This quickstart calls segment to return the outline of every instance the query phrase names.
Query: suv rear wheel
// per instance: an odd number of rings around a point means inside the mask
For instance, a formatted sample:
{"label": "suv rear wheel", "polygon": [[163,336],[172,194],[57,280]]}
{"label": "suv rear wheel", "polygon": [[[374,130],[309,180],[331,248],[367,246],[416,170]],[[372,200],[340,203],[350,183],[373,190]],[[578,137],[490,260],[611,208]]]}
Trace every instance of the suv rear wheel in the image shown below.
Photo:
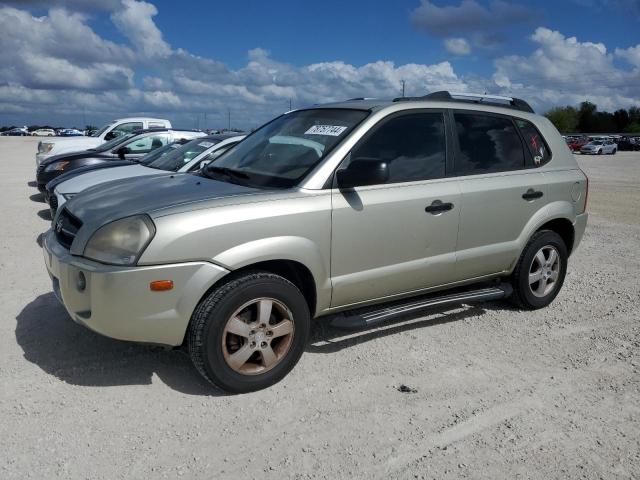
{"label": "suv rear wheel", "polygon": [[547,306],[555,299],[561,288],[566,274],[568,255],[565,243],[557,233],[549,230],[543,230],[535,233],[524,249],[513,273],[511,282],[513,287],[512,301],[520,308],[531,309],[537,309]]}
{"label": "suv rear wheel", "polygon": [[188,333],[188,351],[197,370],[209,381],[225,391],[236,393],[243,393],[265,388],[278,382],[294,367],[302,354],[307,340],[310,327],[310,314],[305,298],[296,286],[282,277],[273,274],[253,272],[234,278],[214,290],[202,300],[192,316]]}

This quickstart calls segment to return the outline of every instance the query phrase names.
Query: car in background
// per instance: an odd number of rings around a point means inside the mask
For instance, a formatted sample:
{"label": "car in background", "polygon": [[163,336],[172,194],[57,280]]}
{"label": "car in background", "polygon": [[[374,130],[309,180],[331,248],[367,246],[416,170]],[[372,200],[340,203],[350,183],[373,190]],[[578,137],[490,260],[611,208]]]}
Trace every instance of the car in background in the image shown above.
{"label": "car in background", "polygon": [[49,204],[53,219],[57,210],[69,199],[81,192],[91,187],[113,181],[128,178],[161,174],[194,172],[211,163],[242,140],[245,136],[213,135],[194,139],[183,144],[177,143],[169,145],[162,155],[158,156],[153,152],[142,158],[138,163],[106,169],[99,169],[78,175],[64,181],[54,186],[55,181],[47,185],[47,192],[53,187],[53,194],[49,196]]}
{"label": "car in background", "polygon": [[582,154],[593,154],[597,155],[606,154],[610,154],[615,155],[617,151],[617,147],[616,143],[609,139],[607,140],[593,140],[581,147],[580,152]]}
{"label": "car in background", "polygon": [[63,137],[75,137],[84,136],[83,132],[80,131],[76,129],[63,129],[58,132],[58,136]]}
{"label": "car in background", "polygon": [[56,134],[55,130],[47,128],[41,128],[31,132],[32,137],[33,136],[48,136],[52,137],[57,135]]}
{"label": "car in background", "polygon": [[63,173],[85,166],[121,160],[136,160],[156,149],[182,138],[194,139],[206,135],[198,130],[156,129],[147,129],[133,132],[123,137],[118,137],[94,149],[79,152],[62,154],[47,158],[36,169],[36,180],[39,191],[44,192],[46,184]]}
{"label": "car in background", "polygon": [[584,136],[574,137],[576,136],[569,136],[566,140],[568,146],[571,151],[575,152],[579,152],[581,148],[589,142],[588,137]]}
{"label": "car in background", "polygon": [[72,138],[42,141],[38,143],[38,149],[36,155],[36,165],[38,165],[45,159],[51,156],[69,152],[83,151],[92,148],[96,147],[119,136],[138,130],[153,128],[171,128],[171,124],[168,120],[143,117],[131,117],[113,121],[105,125],[90,136],[80,136]]}
{"label": "car in background", "polygon": [[618,150],[623,151],[640,151],[640,137],[635,137],[623,136],[618,142]]}
{"label": "car in background", "polygon": [[3,136],[27,136],[29,135],[28,131],[26,127],[21,127],[23,128],[14,128],[9,130],[2,133]]}

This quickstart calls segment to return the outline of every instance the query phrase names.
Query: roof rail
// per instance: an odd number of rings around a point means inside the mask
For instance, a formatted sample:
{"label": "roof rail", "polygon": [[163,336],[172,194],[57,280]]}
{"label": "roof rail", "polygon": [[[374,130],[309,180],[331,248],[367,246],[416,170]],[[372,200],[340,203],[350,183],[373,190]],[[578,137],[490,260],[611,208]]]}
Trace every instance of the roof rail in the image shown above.
{"label": "roof rail", "polygon": [[479,94],[463,92],[436,91],[421,97],[400,97],[393,100],[394,102],[407,101],[418,101],[431,100],[452,101],[466,103],[484,104],[504,107],[531,113],[535,113],[529,104],[525,101],[519,98],[493,95]]}

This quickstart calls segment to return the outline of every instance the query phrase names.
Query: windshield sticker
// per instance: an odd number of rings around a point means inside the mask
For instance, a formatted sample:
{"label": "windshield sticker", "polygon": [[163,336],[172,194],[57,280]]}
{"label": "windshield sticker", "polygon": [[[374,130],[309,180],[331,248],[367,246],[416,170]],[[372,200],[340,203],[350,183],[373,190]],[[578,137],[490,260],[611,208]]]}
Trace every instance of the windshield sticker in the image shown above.
{"label": "windshield sticker", "polygon": [[316,135],[337,136],[341,135],[348,127],[344,126],[320,125],[315,125],[310,128],[303,134],[308,135]]}
{"label": "windshield sticker", "polygon": [[207,148],[208,148],[214,145],[214,143],[205,141],[201,142],[197,145]]}

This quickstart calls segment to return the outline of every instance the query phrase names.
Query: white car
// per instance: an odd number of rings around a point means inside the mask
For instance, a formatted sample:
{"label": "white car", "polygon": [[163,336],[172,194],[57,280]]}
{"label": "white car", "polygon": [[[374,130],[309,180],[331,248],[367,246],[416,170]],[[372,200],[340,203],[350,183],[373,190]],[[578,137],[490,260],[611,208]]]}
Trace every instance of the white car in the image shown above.
{"label": "white car", "polygon": [[184,144],[172,144],[173,150],[160,156],[149,155],[138,164],[95,170],[73,177],[57,185],[54,190],[55,201],[51,202],[52,215],[69,199],[86,189],[102,183],[125,178],[176,172],[180,173],[196,171],[220,156],[243,139],[244,135],[230,137],[218,135],[213,135],[192,140]]}
{"label": "white car", "polygon": [[80,136],[61,139],[42,141],[38,143],[38,150],[36,156],[36,167],[45,159],[51,156],[66,153],[86,150],[98,146],[103,143],[124,134],[130,133],[135,130],[154,128],[171,128],[171,124],[169,120],[143,117],[130,117],[116,120],[107,124],[90,136]]}
{"label": "white car", "polygon": [[52,129],[42,128],[36,130],[32,132],[31,133],[32,136],[51,136],[51,137],[55,136],[55,131]]}
{"label": "white car", "polygon": [[614,155],[617,151],[617,144],[612,140],[609,139],[605,140],[593,140],[583,146],[582,146],[580,150],[581,154],[593,154],[597,155],[606,154],[610,154]]}

